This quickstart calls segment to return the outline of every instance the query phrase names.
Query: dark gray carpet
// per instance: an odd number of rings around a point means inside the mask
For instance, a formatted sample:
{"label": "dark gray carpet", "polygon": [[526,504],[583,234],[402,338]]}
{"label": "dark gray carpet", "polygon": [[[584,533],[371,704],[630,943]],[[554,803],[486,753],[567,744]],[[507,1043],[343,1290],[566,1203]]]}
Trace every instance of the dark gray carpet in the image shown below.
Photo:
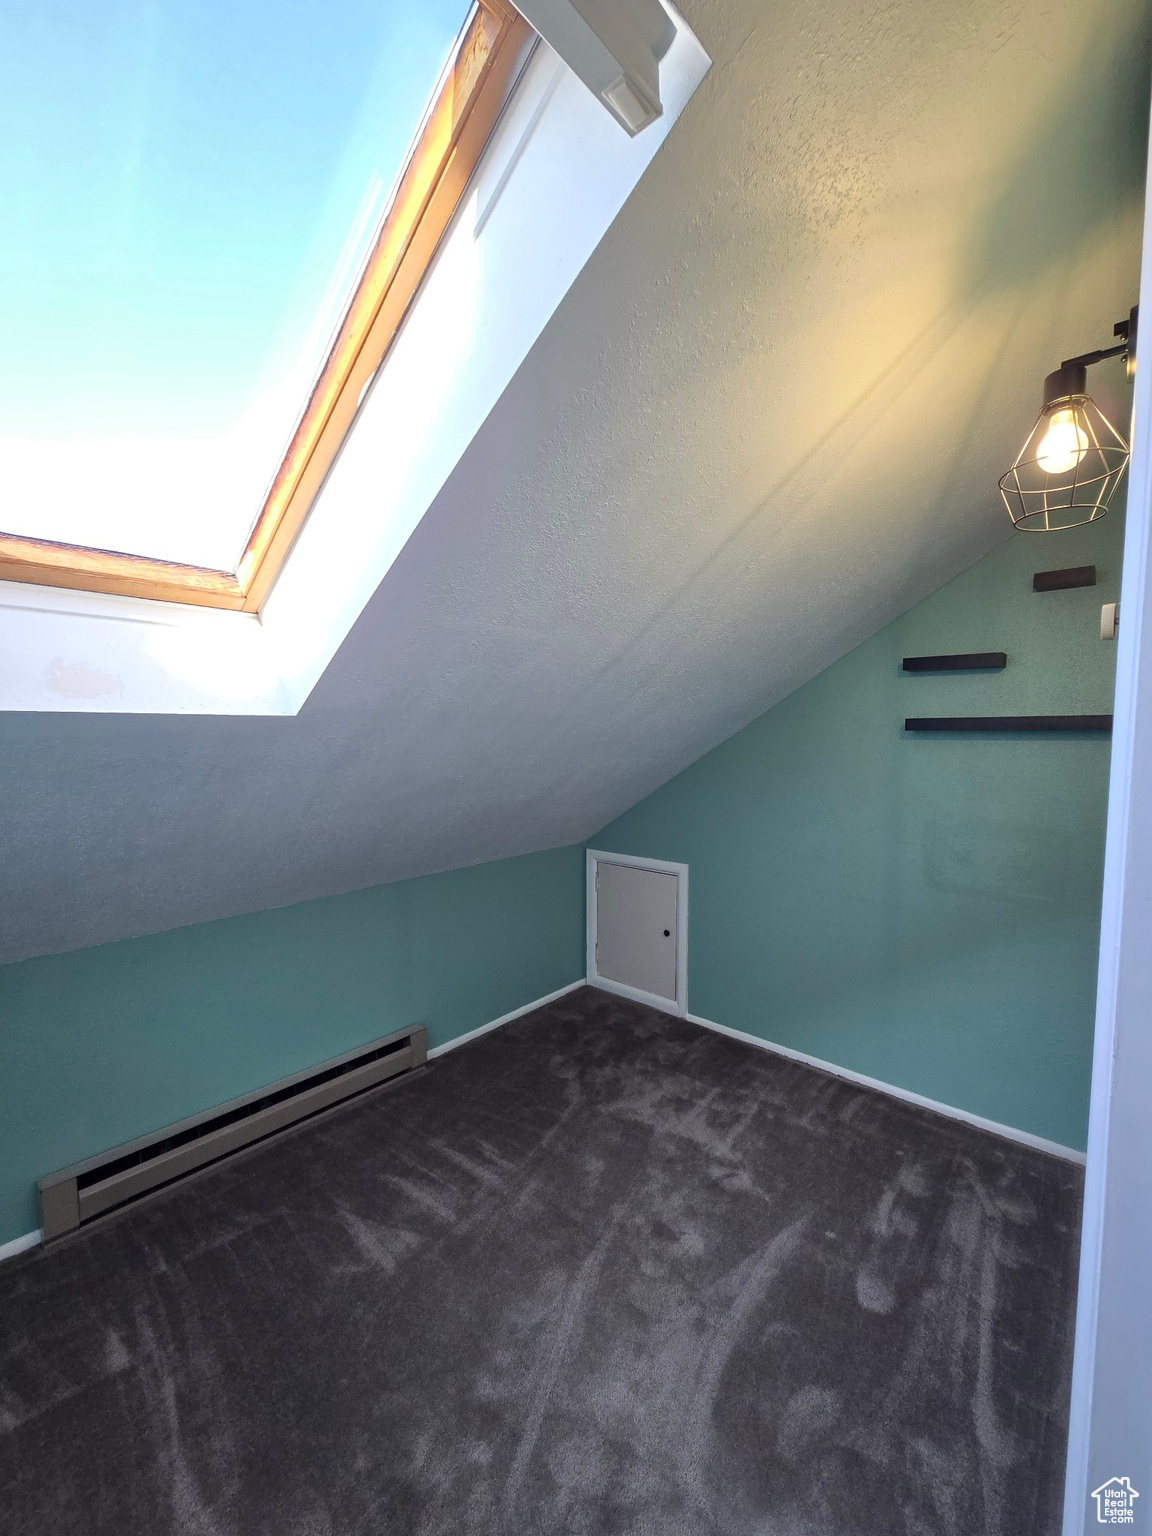
{"label": "dark gray carpet", "polygon": [[0,1268],[0,1524],[6,1536],[338,1536],[587,1532],[602,1536],[857,1536],[1047,1536],[1058,1528],[1080,1180],[1073,1166],[606,995],[583,991],[445,1057],[419,1078],[219,1168],[55,1249]]}

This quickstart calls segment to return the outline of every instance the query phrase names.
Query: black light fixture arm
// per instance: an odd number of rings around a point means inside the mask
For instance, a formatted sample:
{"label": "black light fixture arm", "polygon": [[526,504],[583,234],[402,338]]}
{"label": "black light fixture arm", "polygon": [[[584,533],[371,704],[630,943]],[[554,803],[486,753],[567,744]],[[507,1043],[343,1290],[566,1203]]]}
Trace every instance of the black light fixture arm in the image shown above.
{"label": "black light fixture arm", "polygon": [[1109,358],[1128,354],[1129,346],[1126,340],[1119,345],[1105,349],[1099,349],[1062,362],[1061,368],[1067,368],[1079,366],[1086,368]]}
{"label": "black light fixture arm", "polygon": [[1047,409],[1056,401],[1071,396],[1087,394],[1087,368],[1112,357],[1124,356],[1127,360],[1129,377],[1133,377],[1134,371],[1138,306],[1133,306],[1128,319],[1117,322],[1114,327],[1114,335],[1121,338],[1119,344],[1110,348],[1096,350],[1063,361],[1060,368],[1047,376],[1044,383],[1043,409]]}

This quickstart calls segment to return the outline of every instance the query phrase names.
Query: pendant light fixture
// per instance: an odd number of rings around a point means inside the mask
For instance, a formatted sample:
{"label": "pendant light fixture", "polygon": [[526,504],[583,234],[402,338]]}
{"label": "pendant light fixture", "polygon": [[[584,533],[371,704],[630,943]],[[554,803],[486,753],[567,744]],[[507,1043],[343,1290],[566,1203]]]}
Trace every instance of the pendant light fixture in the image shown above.
{"label": "pendant light fixture", "polygon": [[998,481],[1006,507],[1017,530],[1045,532],[1081,526],[1104,517],[1129,460],[1128,444],[1087,393],[1087,368],[1110,357],[1125,356],[1130,378],[1134,371],[1137,311],[1135,306],[1127,319],[1113,327],[1120,344],[1066,360],[1045,379],[1041,415],[1009,471]]}

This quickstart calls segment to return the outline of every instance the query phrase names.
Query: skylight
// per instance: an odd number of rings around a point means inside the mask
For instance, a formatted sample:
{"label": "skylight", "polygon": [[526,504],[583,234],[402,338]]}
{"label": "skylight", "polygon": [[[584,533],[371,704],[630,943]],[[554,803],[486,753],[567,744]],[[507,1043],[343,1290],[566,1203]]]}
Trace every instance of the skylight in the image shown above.
{"label": "skylight", "polygon": [[[249,544],[335,342],[352,358],[367,332],[345,335],[369,262],[378,258],[383,220],[398,215],[392,190],[439,84],[441,98],[481,19],[490,26],[477,57],[486,66],[489,33],[516,24],[499,4],[471,10],[459,0],[306,0],[286,7],[261,0],[46,0],[10,12],[0,70],[0,225],[0,530],[2,534],[235,574],[241,598],[255,558]],[[454,133],[468,94],[459,88],[442,115]],[[426,205],[412,199],[406,242]],[[441,134],[434,177],[446,162],[448,138]]]}

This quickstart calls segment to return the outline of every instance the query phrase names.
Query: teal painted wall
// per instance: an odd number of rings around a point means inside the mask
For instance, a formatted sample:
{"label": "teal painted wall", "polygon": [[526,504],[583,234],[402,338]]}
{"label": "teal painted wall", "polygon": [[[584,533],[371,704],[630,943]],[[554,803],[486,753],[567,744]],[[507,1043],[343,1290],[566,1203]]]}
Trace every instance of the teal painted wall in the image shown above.
{"label": "teal painted wall", "polygon": [[35,1177],[292,1074],[410,1023],[425,1023],[433,1047],[582,977],[584,969],[583,852],[575,847],[520,857],[133,940],[0,966],[0,1244],[38,1227]]}
{"label": "teal painted wall", "polygon": [[[1118,597],[1123,524],[1115,512],[1094,528],[1048,536],[1017,535],[597,834],[591,847],[689,863],[689,1008],[693,1013],[1076,1148],[1085,1144],[1109,754],[1106,736],[905,736],[904,716],[1110,712],[1116,646],[1098,640],[1100,604]],[[903,675],[903,655],[1006,650],[1010,665],[1001,674]],[[1031,592],[1034,570],[1090,563],[1100,568],[1098,587],[1049,595]]]}

